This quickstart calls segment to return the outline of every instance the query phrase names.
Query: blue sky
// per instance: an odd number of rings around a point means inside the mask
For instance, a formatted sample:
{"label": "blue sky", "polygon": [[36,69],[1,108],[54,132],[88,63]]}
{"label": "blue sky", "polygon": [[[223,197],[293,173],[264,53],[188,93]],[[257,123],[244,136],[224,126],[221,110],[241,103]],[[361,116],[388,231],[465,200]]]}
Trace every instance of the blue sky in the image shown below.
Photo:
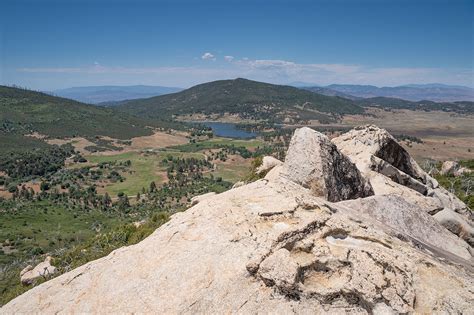
{"label": "blue sky", "polygon": [[242,77],[275,83],[306,82],[323,85],[334,83],[368,84],[389,86],[412,83],[441,83],[473,86],[474,1],[451,0],[447,1],[348,1],[258,1],[209,1],[83,0],[44,1],[0,0],[0,83],[5,84],[16,84],[36,89],[49,90],[73,86],[116,84],[121,85],[141,84],[185,87],[212,80]]}

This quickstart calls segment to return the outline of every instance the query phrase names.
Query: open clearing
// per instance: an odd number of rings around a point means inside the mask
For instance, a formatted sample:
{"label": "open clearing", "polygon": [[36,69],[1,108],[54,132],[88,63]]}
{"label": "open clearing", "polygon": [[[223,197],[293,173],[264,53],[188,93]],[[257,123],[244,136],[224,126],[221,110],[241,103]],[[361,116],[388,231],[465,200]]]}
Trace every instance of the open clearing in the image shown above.
{"label": "open clearing", "polygon": [[137,137],[131,139],[131,145],[126,145],[122,141],[108,137],[100,137],[100,138],[111,142],[112,145],[120,148],[120,150],[109,150],[92,153],[84,148],[98,146],[90,140],[80,137],[65,139],[45,139],[46,143],[60,145],[69,143],[74,146],[75,149],[85,155],[93,155],[100,156],[115,155],[118,153],[124,153],[129,152],[155,149],[159,149],[175,145],[180,145],[188,143],[189,141],[185,133],[179,132],[168,133],[166,132],[158,131],[153,134],[154,135]]}
{"label": "open clearing", "polygon": [[126,179],[122,182],[109,183],[104,189],[112,196],[116,196],[120,191],[128,195],[135,195],[136,193],[141,191],[142,187],[148,188],[150,183],[154,180],[157,184],[163,181],[163,177],[158,174],[159,165],[160,159],[158,159],[154,156],[146,156],[137,152],[127,152],[121,154],[102,156],[86,156],[87,160],[92,163],[108,162],[113,161],[123,162],[130,160],[132,164],[129,172],[121,173],[121,175]]}
{"label": "open clearing", "polygon": [[386,129],[393,134],[407,134],[419,137],[448,136],[463,137],[474,137],[474,115],[463,115],[455,113],[436,111],[425,112],[423,111],[397,110],[388,111],[380,109],[372,108],[367,111],[373,116],[349,115],[343,118],[342,125],[353,126],[367,124],[374,124]]}
{"label": "open clearing", "polygon": [[[116,196],[120,191],[130,196],[134,196],[144,188],[148,188],[151,182],[155,181],[156,184],[163,183],[166,179],[166,166],[162,165],[161,161],[169,156],[177,158],[194,158],[203,159],[209,151],[209,148],[215,145],[232,144],[236,146],[244,146],[251,150],[264,143],[258,140],[234,140],[217,138],[209,141],[202,142],[195,144],[186,144],[154,152],[141,152],[133,151],[117,153],[113,155],[86,155],[88,163],[82,165],[93,165],[98,163],[115,161],[120,162],[131,161],[131,166],[129,171],[120,173],[126,179],[121,182],[107,183],[102,187],[98,187],[99,193],[107,192],[112,196]],[[213,161],[216,165],[216,169],[206,174],[211,174],[215,177],[222,177],[223,180],[234,183],[242,179],[249,171],[252,159],[245,159],[238,155],[229,155],[225,162],[218,160]]]}
{"label": "open clearing", "polygon": [[163,148],[175,145],[179,145],[188,143],[190,141],[186,138],[186,134],[177,132],[175,133],[156,132],[152,135],[132,138],[132,143],[129,149],[133,151],[135,150],[154,149]]}
{"label": "open clearing", "polygon": [[227,160],[225,162],[221,161],[215,161],[216,165],[216,170],[212,173],[214,177],[222,177],[223,180],[228,181],[234,183],[238,181],[243,179],[248,173],[250,169],[251,165],[251,159],[245,159],[238,155],[229,155]]}
{"label": "open clearing", "polygon": [[[116,196],[120,191],[129,196],[134,196],[144,188],[148,188],[152,180],[157,184],[163,183],[166,179],[166,167],[161,164],[162,160],[170,156],[182,158],[205,158],[205,154],[201,152],[181,152],[172,150],[154,153],[127,152],[114,155],[104,155],[100,156],[94,155],[86,156],[90,166],[102,162],[108,162],[115,161],[120,162],[131,161],[130,171],[120,173],[126,179],[122,182],[107,183],[104,187],[97,187],[100,193],[108,192],[112,196]],[[234,183],[242,179],[247,173],[250,167],[251,159],[245,159],[237,155],[229,155],[227,162],[217,161],[213,161],[216,165],[215,171],[206,174],[213,174],[214,177],[221,177],[226,181]]]}

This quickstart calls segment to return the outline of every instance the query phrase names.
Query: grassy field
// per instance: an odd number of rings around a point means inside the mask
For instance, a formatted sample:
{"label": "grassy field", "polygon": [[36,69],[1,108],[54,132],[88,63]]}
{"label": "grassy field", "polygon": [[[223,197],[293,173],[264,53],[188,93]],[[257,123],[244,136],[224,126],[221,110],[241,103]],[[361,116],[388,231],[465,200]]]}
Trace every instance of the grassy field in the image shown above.
{"label": "grassy field", "polygon": [[148,187],[151,181],[155,181],[157,184],[163,181],[164,179],[157,171],[159,168],[160,159],[155,156],[145,156],[137,152],[129,152],[111,156],[87,156],[88,161],[95,163],[114,161],[125,161],[129,160],[132,162],[130,172],[122,174],[126,179],[122,182],[112,183],[106,186],[105,190],[112,196],[116,196],[120,191],[128,195],[135,195],[136,193],[141,191],[142,187]]}
{"label": "grassy field", "polygon": [[[141,191],[143,187],[148,188],[152,180],[157,184],[162,183],[166,178],[166,168],[160,163],[168,156],[183,158],[205,158],[204,152],[217,146],[228,145],[233,145],[237,147],[246,147],[249,151],[265,144],[260,140],[237,140],[222,138],[217,138],[206,141],[170,147],[156,152],[142,153],[134,151],[115,154],[117,155],[95,155],[85,156],[90,164],[115,161],[120,162],[131,161],[130,171],[120,174],[126,179],[122,182],[109,183],[103,189],[113,197],[122,192],[129,196],[134,196]],[[216,161],[217,166],[216,170],[212,173],[214,177],[221,177],[225,180],[234,183],[242,179],[247,173],[250,167],[250,163],[251,159],[244,159],[239,156],[234,156],[226,162]]]}
{"label": "grassy field", "polygon": [[214,177],[222,177],[223,180],[228,181],[232,183],[235,183],[241,180],[245,177],[249,171],[250,166],[250,162],[244,165],[228,165],[222,164],[218,165],[217,170],[213,173]]}
{"label": "grassy field", "polygon": [[[5,244],[6,239],[15,244],[15,251],[34,251],[41,247],[44,252],[56,247],[60,247],[66,243],[73,243],[80,242],[94,235],[97,231],[102,230],[116,226],[120,219],[113,215],[106,215],[102,212],[91,212],[83,213],[70,211],[64,207],[53,205],[47,202],[33,204],[23,207],[16,205],[18,211],[2,213],[2,220],[0,224],[0,243]],[[4,248],[5,253],[9,250]],[[0,258],[0,263],[4,262]]]}
{"label": "grassy field", "polygon": [[14,205],[6,201],[1,204],[2,210],[0,226],[0,265],[14,265],[13,261],[20,261],[25,257],[34,257],[48,252],[52,253],[56,249],[68,247],[81,243],[100,232],[111,230],[117,226],[124,223],[125,219],[112,213],[108,214],[100,211],[90,211],[86,212],[72,211],[61,205],[55,205],[48,201],[32,202],[16,202]]}
{"label": "grassy field", "polygon": [[86,156],[87,160],[91,163],[95,163],[115,161],[122,162],[129,160],[131,161],[131,167],[129,172],[121,174],[126,179],[122,182],[110,183],[105,187],[105,191],[109,193],[112,197],[121,192],[129,196],[133,196],[142,190],[143,187],[148,188],[151,182],[154,181],[157,185],[166,179],[166,168],[161,165],[161,161],[169,155],[182,158],[189,157],[203,158],[205,156],[200,153],[186,153],[174,151],[165,151],[167,152],[150,153],[128,152],[115,155],[93,156]]}
{"label": "grassy field", "polygon": [[[231,156],[230,161],[222,162],[218,161],[216,162],[217,166],[216,170],[212,173],[214,177],[222,177],[223,180],[228,181],[234,183],[243,179],[248,173],[251,167],[251,159],[244,159],[239,156]],[[234,159],[234,161],[231,160]]]}
{"label": "grassy field", "polygon": [[[120,215],[115,212],[109,213],[96,210],[84,211],[70,210],[63,206],[54,204],[47,200],[32,202],[23,201],[12,203],[4,200],[0,205],[0,307],[11,299],[32,288],[32,285],[22,285],[20,281],[20,271],[28,264],[35,265],[44,259],[46,254],[53,256],[56,260],[53,264],[62,272],[67,271],[63,268],[67,266],[75,267],[92,259],[96,259],[104,256],[117,247],[135,243],[148,235],[166,219],[150,223],[138,229],[129,224],[133,219],[129,216]],[[45,279],[40,279],[36,284],[42,283]]]}
{"label": "grassy field", "polygon": [[260,146],[260,147],[264,145],[264,141],[255,139],[251,140],[243,140],[223,138],[215,138],[210,140],[194,143],[190,143],[182,145],[169,147],[169,149],[184,152],[194,152],[211,149],[215,148],[219,146],[227,146],[244,147],[250,150],[254,149]]}
{"label": "grassy field", "polygon": [[221,145],[233,145],[237,147],[241,147],[239,146],[245,147],[248,149],[256,148],[257,147],[262,146],[264,145],[264,141],[255,139],[247,140],[243,140],[224,138],[215,138],[208,141],[209,143]]}

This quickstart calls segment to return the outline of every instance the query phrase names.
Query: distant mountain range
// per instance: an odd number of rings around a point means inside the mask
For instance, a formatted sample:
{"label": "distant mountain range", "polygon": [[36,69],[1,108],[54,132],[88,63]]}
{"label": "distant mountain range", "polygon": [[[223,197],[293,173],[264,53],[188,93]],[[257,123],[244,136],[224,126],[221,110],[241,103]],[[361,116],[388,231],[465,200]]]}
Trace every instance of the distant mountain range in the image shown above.
{"label": "distant mountain range", "polygon": [[234,80],[221,80],[198,85],[174,94],[158,96],[146,99],[140,99],[123,102],[113,107],[131,114],[146,118],[163,118],[199,113],[207,115],[216,115],[233,114],[245,119],[265,120],[275,122],[292,122],[309,120],[313,119],[327,122],[334,121],[341,115],[348,114],[360,114],[364,112],[363,108],[350,99],[323,95],[291,86],[277,85],[265,83],[239,78]]}
{"label": "distant mountain range", "polygon": [[[419,101],[411,101],[393,97],[355,97],[349,94],[325,87],[298,88],[290,86],[276,85],[239,78],[234,80],[220,80],[197,85],[177,93],[141,99],[119,102],[113,108],[140,117],[150,119],[173,119],[194,114],[203,114],[209,117],[221,116],[227,114],[236,115],[243,119],[256,120],[278,123],[299,123],[311,120],[318,120],[322,122],[333,122],[338,120],[341,116],[349,114],[363,114],[366,107],[376,107],[388,109],[405,109],[429,111],[442,111],[462,113],[474,113],[474,102],[467,101],[445,102],[436,102],[427,100]],[[431,86],[427,88],[440,89],[440,86]]]}
{"label": "distant mountain range", "polygon": [[113,102],[143,98],[147,98],[155,96],[173,93],[181,91],[182,88],[157,86],[136,85],[134,86],[97,86],[75,87],[57,90],[50,92],[50,94],[71,99],[85,103],[93,104],[108,103],[113,104]]}
{"label": "distant mountain range", "polygon": [[356,100],[362,99],[363,98],[359,97],[341,92],[334,89],[332,89],[324,87],[315,86],[313,87],[300,87],[303,89],[316,93],[328,96],[337,96],[342,97],[347,99]]}
{"label": "distant mountain range", "polygon": [[322,87],[316,86],[302,88],[326,95],[334,95],[353,99],[358,98],[386,97],[391,98],[397,98],[412,101],[417,101],[426,100],[438,102],[467,101],[474,101],[474,89],[468,87],[437,84],[415,84],[393,87],[378,87],[370,85],[352,85],[334,84]]}
{"label": "distant mountain range", "polygon": [[[365,98],[381,97],[396,98],[412,101],[417,101],[426,100],[438,102],[469,101],[474,101],[474,89],[468,87],[451,85],[437,84],[414,84],[392,87],[380,87],[369,85],[360,85],[334,84],[326,86],[310,86],[310,83],[300,82],[294,82],[288,85],[327,96],[336,96],[352,100],[359,100]],[[48,93],[53,95],[71,99],[85,103],[107,106],[116,106],[130,100],[142,99],[174,93],[182,91],[183,89],[175,87],[137,85],[133,86],[97,86],[75,87],[57,90]]]}

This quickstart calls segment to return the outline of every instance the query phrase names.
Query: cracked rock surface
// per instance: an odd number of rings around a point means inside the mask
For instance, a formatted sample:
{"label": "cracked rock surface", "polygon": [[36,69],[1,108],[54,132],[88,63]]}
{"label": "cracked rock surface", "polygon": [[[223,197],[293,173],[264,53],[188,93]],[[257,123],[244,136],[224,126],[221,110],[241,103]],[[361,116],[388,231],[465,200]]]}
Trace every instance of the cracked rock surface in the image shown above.
{"label": "cracked rock surface", "polygon": [[[474,270],[468,249],[472,249],[466,242],[440,224],[423,206],[432,204],[412,201],[427,197],[370,169],[371,153],[367,158],[368,167],[353,157],[362,179],[374,186],[372,171],[380,180],[376,184],[386,183],[403,189],[387,188],[388,194],[382,194],[381,186],[374,188],[375,196],[331,202],[326,195],[318,196],[310,186],[306,187],[293,177],[288,178],[286,165],[274,167],[266,178],[204,199],[187,211],[173,215],[172,219],[139,244],[118,249],[106,257],[96,260],[38,286],[10,302],[0,310],[4,314],[37,312],[42,314],[63,313],[164,313],[168,314],[225,313],[273,313],[278,314],[353,313],[357,314],[384,313],[471,313],[474,300]],[[396,193],[408,189],[419,195],[413,199],[401,197]],[[417,180],[435,190],[423,174],[418,173]],[[458,213],[465,224],[470,224],[465,217]],[[384,157],[391,161],[408,160]],[[451,250],[459,245],[459,252]]]}
{"label": "cracked rock surface", "polygon": [[311,190],[314,195],[320,196],[332,202],[369,196],[374,194],[371,186],[364,179],[355,165],[351,162],[349,158],[342,154],[338,149],[326,136],[307,127],[304,127],[296,130],[291,140],[286,158],[281,173],[282,176]]}

